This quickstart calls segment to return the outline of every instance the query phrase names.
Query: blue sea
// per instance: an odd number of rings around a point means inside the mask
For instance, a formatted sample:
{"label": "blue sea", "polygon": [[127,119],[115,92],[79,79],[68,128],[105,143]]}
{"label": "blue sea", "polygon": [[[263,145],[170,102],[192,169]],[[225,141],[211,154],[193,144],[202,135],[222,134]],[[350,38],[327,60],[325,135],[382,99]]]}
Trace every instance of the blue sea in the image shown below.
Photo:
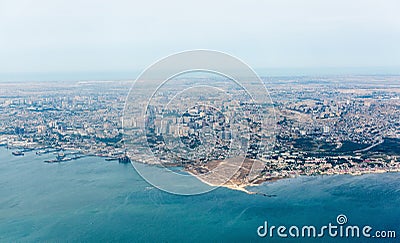
{"label": "blue sea", "polygon": [[[252,195],[224,188],[220,188],[205,194],[194,196],[179,196],[160,191],[148,184],[137,174],[132,166],[115,162],[108,162],[101,158],[91,157],[59,164],[47,164],[42,161],[55,156],[51,155],[38,156],[30,152],[21,157],[12,156],[11,151],[3,148],[0,152],[0,242],[67,242],[210,242],[345,242],[349,241],[364,242],[400,242],[400,173],[391,173],[357,176],[330,176],[302,177],[263,184],[250,190],[274,196]],[[345,214],[350,225],[369,225],[375,230],[396,230],[397,238],[387,239],[331,237],[317,238],[280,238],[276,236],[261,238],[257,235],[257,228],[267,221],[271,225],[313,225],[317,227],[331,223],[336,223],[336,217],[340,214]]]}

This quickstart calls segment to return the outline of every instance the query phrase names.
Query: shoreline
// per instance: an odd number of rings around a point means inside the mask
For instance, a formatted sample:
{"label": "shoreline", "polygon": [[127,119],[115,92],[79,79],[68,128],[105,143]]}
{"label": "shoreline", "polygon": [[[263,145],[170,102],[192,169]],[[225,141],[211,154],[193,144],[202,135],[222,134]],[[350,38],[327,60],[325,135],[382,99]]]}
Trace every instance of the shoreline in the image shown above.
{"label": "shoreline", "polygon": [[245,186],[240,186],[226,185],[226,183],[219,185],[213,184],[203,179],[190,171],[185,169],[184,171],[186,172],[197,179],[206,184],[212,187],[224,187],[229,189],[236,190],[248,193],[249,194],[254,194],[254,192],[249,191],[244,187],[247,187],[247,185]]}
{"label": "shoreline", "polygon": [[222,187],[233,190],[244,192],[250,195],[261,195],[269,197],[274,197],[277,195],[269,195],[264,193],[256,192],[248,190],[249,187],[256,187],[264,185],[268,183],[268,182],[273,183],[283,180],[302,178],[318,177],[322,177],[345,176],[349,176],[354,177],[370,175],[386,174],[389,173],[394,174],[399,173],[400,175],[400,170],[388,171],[379,171],[371,172],[373,171],[362,173],[357,174],[347,173],[323,174],[311,175],[297,175],[292,177],[276,178],[268,180],[264,180],[259,183],[250,183],[242,185],[234,185],[225,183],[221,185],[217,185],[212,183],[205,180],[193,173],[187,170],[184,171],[193,176],[202,182],[212,187]]}
{"label": "shoreline", "polygon": [[[204,183],[212,187],[224,187],[228,189],[233,190],[240,191],[250,195],[260,195],[272,197],[277,195],[269,195],[262,193],[251,191],[247,189],[250,187],[257,187],[267,183],[268,182],[275,182],[286,179],[293,179],[303,177],[319,177],[343,175],[356,176],[362,176],[372,174],[397,173],[400,173],[400,168],[395,168],[387,170],[386,169],[357,171],[353,172],[348,172],[326,173],[309,175],[305,174],[297,174],[295,173],[290,176],[281,177],[259,178],[255,180],[258,183],[250,183],[236,184],[230,179],[222,184],[213,183],[202,178],[198,175],[194,173],[186,168],[183,168],[184,171]],[[107,156],[92,154],[83,154],[79,157],[73,158],[68,158],[68,160],[64,160],[52,162],[53,163],[57,162],[59,163],[64,162],[68,162],[72,160],[76,160],[87,157],[94,157],[108,161],[107,158],[112,158]],[[17,151],[17,148],[8,148],[5,146],[0,146],[0,149],[4,149],[4,151]],[[36,148],[31,150],[26,150],[23,152],[35,152]],[[42,154],[34,154],[39,158]],[[16,157],[20,157],[15,155],[14,155]],[[147,164],[146,162],[142,164]],[[44,161],[48,163],[50,162]]]}

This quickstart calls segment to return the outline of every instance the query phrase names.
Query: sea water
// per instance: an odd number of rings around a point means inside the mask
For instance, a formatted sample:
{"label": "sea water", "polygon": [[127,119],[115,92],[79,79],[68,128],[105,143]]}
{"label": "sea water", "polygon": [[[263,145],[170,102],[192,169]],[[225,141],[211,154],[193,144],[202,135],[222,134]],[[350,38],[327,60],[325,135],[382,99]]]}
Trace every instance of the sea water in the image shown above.
{"label": "sea water", "polygon": [[[260,238],[257,234],[257,228],[266,222],[275,225],[313,225],[318,226],[336,223],[336,217],[340,214],[345,214],[350,225],[369,225],[375,229],[397,231],[396,239],[379,240],[379,242],[396,242],[400,237],[400,173],[375,174],[359,176],[340,175],[332,176],[301,177],[268,183],[248,190],[260,192],[257,196],[224,188],[220,188],[205,194],[194,196],[179,196],[160,191],[147,183],[137,174],[131,165],[108,162],[101,158],[89,157],[64,163],[47,164],[42,161],[55,156],[50,154],[39,156],[32,152],[22,157],[11,156],[11,151],[3,148],[0,152],[0,242],[23,241],[71,241],[100,242],[109,241],[142,242],[202,242],[206,241],[219,242],[309,242],[332,242],[353,240],[367,242],[365,238],[311,238],[280,238],[275,235],[271,238]],[[376,238],[370,241],[378,242]]]}

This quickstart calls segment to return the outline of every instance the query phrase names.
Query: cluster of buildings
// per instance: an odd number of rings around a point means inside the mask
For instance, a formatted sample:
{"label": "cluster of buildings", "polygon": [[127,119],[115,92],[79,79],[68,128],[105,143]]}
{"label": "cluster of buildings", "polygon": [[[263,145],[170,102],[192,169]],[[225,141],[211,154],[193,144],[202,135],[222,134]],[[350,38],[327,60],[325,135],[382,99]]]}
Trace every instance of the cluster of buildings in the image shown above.
{"label": "cluster of buildings", "polygon": [[[349,81],[338,83],[333,79],[325,79],[320,82],[314,80],[289,78],[278,80],[271,80],[267,83],[274,106],[253,105],[245,100],[235,100],[219,95],[208,95],[202,91],[198,96],[201,102],[192,106],[193,95],[176,97],[174,92],[167,90],[162,91],[150,101],[138,99],[135,107],[148,107],[145,116],[139,110],[123,110],[131,82],[83,82],[47,84],[4,84],[0,92],[0,145],[24,151],[34,150],[39,154],[55,151],[71,151],[75,154],[102,156],[110,158],[120,158],[127,155],[133,160],[146,163],[155,163],[154,155],[163,163],[170,165],[196,166],[210,172],[210,161],[216,161],[245,154],[246,159],[261,161],[264,165],[258,176],[248,179],[249,182],[262,181],[299,175],[336,174],[355,174],[399,171],[399,155],[398,143],[400,139],[399,86],[394,82],[386,86],[376,82]],[[258,116],[260,111],[274,118],[267,130],[262,126]]]}
{"label": "cluster of buildings", "polygon": [[99,83],[82,83],[62,84],[58,83],[49,89],[48,84],[20,84],[16,83],[4,88],[0,96],[0,144],[7,147],[24,151],[34,150],[39,154],[55,151],[68,150],[88,155],[107,156],[113,156],[122,152],[121,117],[124,99],[121,95],[121,87],[117,90],[112,90],[110,86]]}

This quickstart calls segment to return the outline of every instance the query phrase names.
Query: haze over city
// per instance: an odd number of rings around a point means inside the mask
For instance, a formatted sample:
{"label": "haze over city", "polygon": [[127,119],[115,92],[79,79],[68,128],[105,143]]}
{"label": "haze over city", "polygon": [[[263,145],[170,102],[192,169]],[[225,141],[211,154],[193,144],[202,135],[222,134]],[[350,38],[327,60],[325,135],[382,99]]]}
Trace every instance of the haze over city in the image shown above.
{"label": "haze over city", "polygon": [[132,79],[150,64],[163,57],[179,51],[191,49],[212,49],[229,53],[242,59],[264,76],[273,75],[348,74],[399,74],[400,60],[400,50],[396,47],[400,41],[400,17],[397,13],[400,4],[395,0],[375,1],[319,1],[315,0],[297,1],[203,1],[199,2],[175,1],[162,2],[152,1],[87,1],[45,0],[33,1],[0,1],[0,81],[101,79]]}

